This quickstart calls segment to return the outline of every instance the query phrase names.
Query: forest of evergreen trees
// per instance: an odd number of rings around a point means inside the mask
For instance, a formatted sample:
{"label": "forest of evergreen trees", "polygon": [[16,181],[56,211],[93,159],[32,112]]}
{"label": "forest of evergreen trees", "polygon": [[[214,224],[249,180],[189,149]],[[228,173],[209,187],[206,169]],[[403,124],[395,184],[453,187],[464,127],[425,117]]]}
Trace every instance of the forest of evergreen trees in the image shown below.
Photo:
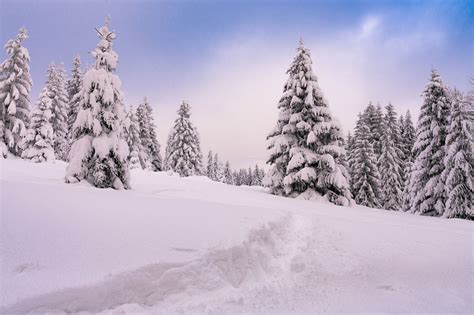
{"label": "forest of evergreen trees", "polygon": [[122,98],[121,81],[115,72],[118,58],[112,47],[116,34],[108,30],[108,21],[97,31],[99,38],[98,46],[91,53],[96,62],[84,72],[79,57],[74,58],[71,74],[68,78],[63,64],[50,64],[47,70],[45,84],[32,111],[30,96],[32,84],[29,68],[30,59],[28,51],[23,45],[28,36],[27,29],[21,28],[16,38],[8,41],[5,46],[8,57],[0,66],[0,156],[12,155],[37,162],[60,160],[68,162],[65,181],[71,183],[86,180],[96,187],[122,189],[130,189],[130,169],[138,168],[153,171],[171,171],[183,176],[203,175],[215,181],[233,185],[264,185],[274,194],[294,198],[317,199],[322,197],[335,204],[346,206],[354,203],[369,207],[451,218],[474,219],[473,146],[474,92],[464,93],[446,86],[437,70],[432,70],[429,81],[424,91],[420,114],[415,128],[409,111],[401,116],[390,103],[383,106],[370,103],[357,117],[355,129],[345,137],[339,124],[331,112],[314,73],[309,49],[300,41],[296,55],[287,72],[288,77],[278,104],[279,116],[274,128],[268,136],[268,173],[258,166],[235,170],[231,169],[230,163],[220,161],[217,153],[210,152],[204,166],[199,134],[191,119],[191,107],[186,101],[179,105],[176,119],[168,137],[163,160],[157,136],[152,107],[146,98],[135,108],[131,106],[126,109]]}

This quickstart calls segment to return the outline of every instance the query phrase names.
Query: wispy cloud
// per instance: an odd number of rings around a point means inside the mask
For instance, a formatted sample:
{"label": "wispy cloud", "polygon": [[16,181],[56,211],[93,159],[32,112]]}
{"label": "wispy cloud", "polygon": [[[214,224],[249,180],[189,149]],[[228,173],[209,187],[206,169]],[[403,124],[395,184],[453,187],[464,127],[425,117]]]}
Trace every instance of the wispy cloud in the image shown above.
{"label": "wispy cloud", "polygon": [[375,33],[377,29],[380,25],[381,23],[381,19],[379,16],[371,15],[366,17],[365,17],[361,25],[360,32],[360,37],[362,38],[366,38],[370,36],[374,33]]}

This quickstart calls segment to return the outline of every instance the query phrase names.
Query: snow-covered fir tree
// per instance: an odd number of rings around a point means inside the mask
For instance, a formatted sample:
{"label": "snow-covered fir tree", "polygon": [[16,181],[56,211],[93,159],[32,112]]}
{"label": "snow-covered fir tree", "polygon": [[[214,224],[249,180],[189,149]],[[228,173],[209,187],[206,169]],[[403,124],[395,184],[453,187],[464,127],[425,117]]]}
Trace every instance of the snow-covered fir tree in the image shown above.
{"label": "snow-covered fir tree", "polygon": [[219,175],[220,177],[219,171],[219,167],[220,163],[218,155],[218,153],[215,153],[212,162],[213,162],[212,167],[212,171],[214,175],[214,179],[215,181],[219,181]]}
{"label": "snow-covered fir tree", "polygon": [[253,177],[253,173],[251,167],[249,166],[246,173],[247,174],[246,179],[246,185],[251,186],[252,186],[253,181],[254,181]]}
{"label": "snow-covered fir tree", "polygon": [[354,168],[352,164],[354,160],[353,156],[355,151],[355,137],[350,133],[352,132],[348,132],[347,139],[345,143],[346,155],[347,162],[348,166],[349,175],[349,181],[351,189],[351,192],[353,192],[353,188],[354,184],[353,182],[354,176],[353,172]]}
{"label": "snow-covered fir tree", "polygon": [[411,206],[410,197],[410,188],[409,184],[411,169],[413,162],[413,154],[412,152],[415,139],[415,129],[412,121],[410,112],[407,111],[404,118],[401,130],[402,148],[404,164],[403,180],[403,184],[402,205],[401,210],[405,211],[409,211]]}
{"label": "snow-covered fir tree", "polygon": [[156,130],[156,126],[154,122],[153,113],[151,106],[147,103],[149,119],[151,128],[150,131],[150,137],[151,143],[150,141],[149,151],[151,158],[151,166],[152,171],[158,172],[163,170],[162,161],[160,150],[160,145],[157,137]]}
{"label": "snow-covered fir tree", "polygon": [[378,161],[378,166],[380,175],[381,193],[381,200],[380,204],[383,209],[392,210],[400,210],[402,203],[402,193],[403,181],[402,176],[403,172],[402,153],[400,149],[400,132],[396,113],[392,104],[389,103],[386,107],[386,113],[383,122],[383,131],[381,141],[381,154]]}
{"label": "snow-covered fir tree", "polygon": [[85,73],[81,92],[81,108],[73,127],[73,137],[76,139],[72,146],[70,154],[70,160],[66,173],[66,182],[74,183],[85,179],[94,186],[102,188],[126,189],[130,188],[128,161],[129,149],[123,133],[124,111],[121,93],[121,81],[115,73],[118,57],[112,49],[112,42],[116,37],[114,32],[109,31],[108,19],[103,27],[97,30],[100,39],[96,48],[91,54],[96,59],[95,65]]}
{"label": "snow-covered fir tree", "polygon": [[444,167],[446,131],[447,131],[450,104],[448,90],[442,81],[440,76],[436,70],[432,70],[430,81],[423,93],[424,97],[424,102],[422,106],[416,130],[416,140],[413,149],[414,161],[412,165],[408,190],[410,194],[411,211],[415,213],[435,215],[440,215],[444,212],[446,198],[445,189],[441,174]]}
{"label": "snow-covered fir tree", "polygon": [[166,162],[169,168],[181,176],[186,176],[199,175],[202,167],[202,156],[199,135],[196,129],[193,125],[190,119],[190,108],[189,104],[183,101],[178,111],[178,117],[175,121],[174,127],[170,132],[170,136],[168,140]]}
{"label": "snow-covered fir tree", "polygon": [[140,162],[143,169],[148,169],[154,171],[162,171],[162,161],[160,151],[160,145],[157,138],[156,133],[156,126],[154,122],[153,114],[153,110],[146,97],[143,102],[138,106],[136,115],[139,123],[140,131],[140,137],[142,142],[143,150],[143,154],[140,155]]}
{"label": "snow-covered fir tree", "polygon": [[21,157],[25,159],[29,159],[35,162],[47,162],[55,160],[55,156],[53,146],[54,137],[53,128],[51,124],[52,112],[51,110],[52,106],[52,100],[49,96],[50,92],[47,86],[45,86],[40,94],[36,109],[33,113],[31,119],[30,126],[25,136],[22,140],[22,144],[21,145],[23,149]]}
{"label": "snow-covered fir tree", "polygon": [[174,137],[173,133],[173,129],[171,129],[168,135],[168,136],[165,149],[163,164],[163,169],[166,171],[172,171],[171,167],[168,162],[168,158],[170,154],[171,150],[171,146],[173,137]]}
{"label": "snow-covered fir tree", "polygon": [[366,124],[370,130],[369,140],[372,145],[376,159],[378,160],[382,152],[382,146],[381,141],[383,134],[383,114],[382,107],[378,103],[376,107],[370,102],[366,108],[363,114],[364,119],[366,119]]}
{"label": "snow-covered fir tree", "polygon": [[263,170],[258,167],[258,165],[255,165],[252,176],[252,183],[250,183],[254,186],[262,186],[262,181],[264,177],[264,173]]}
{"label": "snow-covered fir tree", "polygon": [[474,219],[474,163],[473,154],[474,150],[473,139],[474,130],[473,128],[474,118],[469,111],[471,105],[466,97],[465,100],[459,91],[455,90],[452,92],[451,103],[450,124],[447,129],[446,144],[446,155],[444,159],[444,168],[442,177],[445,182],[445,190],[447,198],[446,205],[443,216],[449,218],[463,218]]}
{"label": "snow-covered fir tree", "polygon": [[139,133],[139,126],[137,118],[133,106],[130,106],[129,110],[126,113],[125,123],[124,123],[126,139],[129,149],[129,154],[128,158],[129,164],[130,169],[141,168],[140,160],[139,158],[140,154],[143,150],[141,141]]}
{"label": "snow-covered fir tree", "polygon": [[143,151],[141,152],[139,157],[142,169],[151,170],[151,162],[149,153],[149,149],[148,149],[150,141],[150,128],[149,124],[147,111],[145,103],[141,103],[137,108],[136,115],[139,127],[139,133],[142,145],[143,145]]}
{"label": "snow-covered fir tree", "polygon": [[234,185],[234,180],[232,172],[229,161],[227,161],[224,168],[224,173],[225,183],[230,185]]}
{"label": "snow-covered fir tree", "polygon": [[66,75],[63,63],[56,67],[53,62],[49,67],[48,70],[49,75],[47,84],[49,87],[50,98],[52,99],[52,123],[54,135],[54,147],[56,158],[61,160],[66,161],[68,157],[69,148],[68,139],[68,96],[66,88]]}
{"label": "snow-covered fir tree", "polygon": [[[281,128],[284,139],[278,138],[273,144],[273,148],[285,147],[289,149],[289,160],[286,166],[283,181],[285,196],[305,198],[309,199],[321,194],[328,200],[339,205],[349,205],[351,198],[349,188],[349,175],[344,160],[345,151],[342,146],[343,138],[339,125],[332,117],[318,84],[317,79],[312,70],[312,63],[309,51],[301,40],[296,56],[289,70],[290,75],[287,84],[287,89],[292,90],[286,94],[290,97],[289,110],[285,115],[289,115],[287,124],[283,118]],[[268,175],[271,180],[266,180],[266,185],[270,184],[278,191],[280,171],[271,170]],[[273,156],[275,151],[270,151]]]}
{"label": "snow-covered fir tree", "polygon": [[415,129],[412,120],[411,116],[410,111],[407,111],[403,119],[403,123],[399,126],[401,126],[401,134],[402,146],[403,158],[407,161],[413,162],[412,150],[414,145],[415,139]]}
{"label": "snow-covered fir tree", "polygon": [[0,65],[0,156],[5,157],[8,151],[18,156],[22,153],[20,146],[21,139],[25,134],[29,125],[30,117],[30,93],[32,85],[32,81],[29,68],[30,58],[28,50],[22,46],[22,42],[28,38],[27,28],[22,27],[17,35],[15,39],[8,40],[4,47],[8,55],[7,59]]}
{"label": "snow-covered fir tree", "polygon": [[249,177],[246,169],[240,169],[238,173],[239,175],[240,181],[240,185],[248,185],[248,179]]}
{"label": "snow-covered fir tree", "polygon": [[352,169],[353,179],[352,177],[353,184],[352,188],[355,201],[358,204],[369,207],[378,208],[380,205],[381,192],[380,191],[380,177],[378,170],[375,156],[370,139],[370,130],[367,125],[367,121],[363,115],[359,114],[359,118],[357,122],[354,136],[355,142],[350,163]]}
{"label": "snow-covered fir tree", "polygon": [[73,63],[73,67],[70,78],[67,82],[68,104],[67,122],[68,126],[68,134],[69,142],[72,143],[73,142],[72,135],[73,126],[80,108],[80,93],[82,86],[82,74],[80,57],[76,56]]}
{"label": "snow-covered fir tree", "polygon": [[238,172],[235,170],[233,170],[232,173],[233,185],[239,186],[240,184],[240,180]]}
{"label": "snow-covered fir tree", "polygon": [[207,161],[206,171],[206,175],[209,179],[214,180],[216,180],[216,176],[214,166],[213,155],[212,151],[209,151]]}
{"label": "snow-covered fir tree", "polygon": [[224,165],[222,163],[219,159],[217,152],[214,156],[213,161],[213,172],[215,175],[215,181],[224,183],[225,181],[224,169]]}

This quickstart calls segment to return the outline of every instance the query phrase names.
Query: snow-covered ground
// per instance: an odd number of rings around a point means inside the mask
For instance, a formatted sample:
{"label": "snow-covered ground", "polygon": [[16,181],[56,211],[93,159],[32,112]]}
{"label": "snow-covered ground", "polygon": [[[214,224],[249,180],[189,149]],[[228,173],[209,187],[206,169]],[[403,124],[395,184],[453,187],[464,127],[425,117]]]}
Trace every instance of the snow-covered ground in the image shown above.
{"label": "snow-covered ground", "polygon": [[474,223],[469,221],[440,219],[359,207],[337,207],[326,203],[287,199],[267,194],[264,189],[228,186],[199,177],[181,178],[162,173],[132,171],[133,191],[98,190],[84,183],[64,184],[65,163],[37,164],[13,159],[1,160],[1,247],[0,258],[1,270],[0,313],[51,312],[82,313],[139,313],[210,312],[214,313],[269,312],[413,312],[473,313],[474,288],[473,283]]}

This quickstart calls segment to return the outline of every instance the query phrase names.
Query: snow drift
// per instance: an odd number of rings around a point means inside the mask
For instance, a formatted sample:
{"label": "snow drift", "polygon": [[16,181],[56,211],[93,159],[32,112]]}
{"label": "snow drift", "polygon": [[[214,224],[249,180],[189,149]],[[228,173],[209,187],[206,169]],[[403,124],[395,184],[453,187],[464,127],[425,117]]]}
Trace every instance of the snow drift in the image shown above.
{"label": "snow drift", "polygon": [[162,173],[133,170],[130,192],[94,188],[85,183],[63,184],[65,163],[36,164],[19,160],[1,160],[1,306],[0,313],[124,313],[143,312],[148,313],[337,312],[428,312],[473,313],[473,287],[472,222],[463,220],[448,220],[359,207],[338,207],[324,202],[288,199],[270,195],[264,189],[230,186],[214,182],[202,177],[181,178]]}

